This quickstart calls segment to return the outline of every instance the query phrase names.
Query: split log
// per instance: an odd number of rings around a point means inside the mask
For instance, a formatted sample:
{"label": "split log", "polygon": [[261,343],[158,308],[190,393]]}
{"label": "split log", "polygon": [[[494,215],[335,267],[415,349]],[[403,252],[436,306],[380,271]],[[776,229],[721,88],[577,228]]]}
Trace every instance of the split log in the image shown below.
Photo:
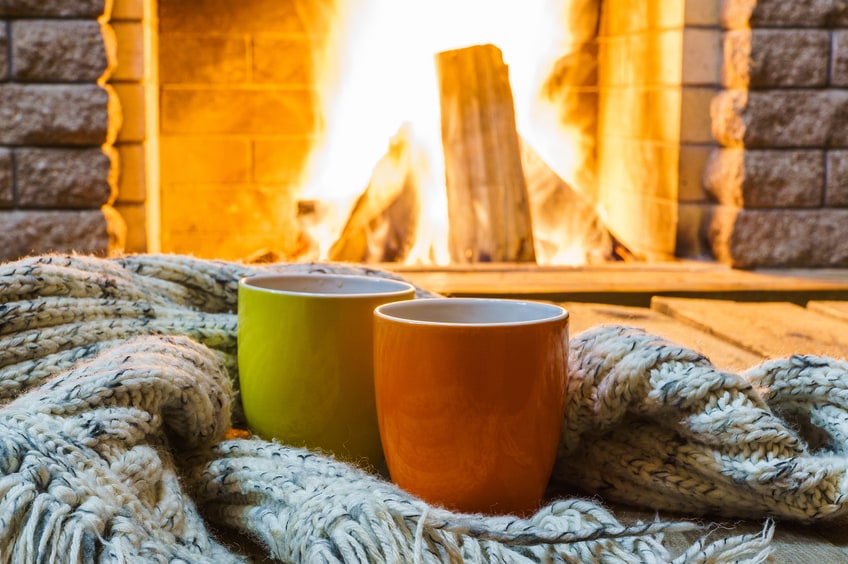
{"label": "split log", "polygon": [[453,263],[492,262],[535,262],[535,254],[530,209],[520,154],[513,99],[507,68],[502,59],[501,51],[493,45],[477,45],[471,47],[438,53],[436,57],[441,113],[441,124],[448,203],[449,235],[449,249]]}
{"label": "split log", "polygon": [[413,150],[410,131],[406,125],[391,140],[387,153],[376,164],[368,185],[356,202],[340,235],[329,251],[328,260],[371,263],[378,262],[403,262],[414,244],[420,215],[420,204],[418,180],[413,163]]}
{"label": "split log", "polygon": [[633,254],[611,231],[592,203],[559,176],[525,140],[521,138],[521,156],[530,202],[538,260],[542,264],[593,264],[616,260],[637,260]]}

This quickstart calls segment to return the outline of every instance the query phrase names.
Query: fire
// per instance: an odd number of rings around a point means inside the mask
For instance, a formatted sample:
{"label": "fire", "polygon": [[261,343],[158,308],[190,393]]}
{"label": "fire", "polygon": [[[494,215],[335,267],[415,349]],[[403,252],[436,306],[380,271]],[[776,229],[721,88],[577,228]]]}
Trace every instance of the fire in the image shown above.
{"label": "fire", "polygon": [[[545,97],[545,85],[557,60],[568,49],[567,0],[543,0],[531,2],[507,0],[339,0],[335,27],[321,62],[320,101],[324,124],[323,139],[311,157],[301,199],[319,202],[320,211],[308,232],[318,246],[319,259],[327,258],[358,198],[373,178],[375,165],[386,155],[391,141],[402,128],[422,151],[413,155],[420,200],[420,215],[414,245],[405,262],[446,265],[450,260],[447,249],[448,218],[440,127],[439,102],[434,59],[435,53],[488,42],[499,47],[509,68],[519,134],[560,177],[573,186],[587,183],[578,165],[586,158],[578,136],[561,126],[557,106]],[[581,252],[572,253],[573,240],[558,240],[555,222],[533,221],[539,264],[584,263]]]}

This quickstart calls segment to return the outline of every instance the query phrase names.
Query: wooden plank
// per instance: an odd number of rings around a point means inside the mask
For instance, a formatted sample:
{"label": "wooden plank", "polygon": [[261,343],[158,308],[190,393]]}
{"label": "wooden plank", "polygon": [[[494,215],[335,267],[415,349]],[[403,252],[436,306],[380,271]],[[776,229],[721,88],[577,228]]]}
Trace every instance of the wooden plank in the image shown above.
{"label": "wooden plank", "polygon": [[709,358],[720,369],[735,372],[747,369],[762,361],[763,357],[735,346],[715,336],[678,322],[664,314],[645,308],[567,302],[561,304],[569,311],[571,335],[575,335],[587,329],[602,324],[627,325],[640,328],[669,340],[697,351]]}
{"label": "wooden plank", "polygon": [[739,347],[767,358],[784,357],[793,354],[815,354],[844,359],[848,353],[848,323],[806,309],[797,305],[786,303],[744,303],[721,300],[687,299],[656,297],[651,301],[651,307],[680,321],[717,336]]}
{"label": "wooden plank", "polygon": [[[685,324],[655,310],[618,306],[564,302],[563,306],[569,310],[572,334],[576,334],[599,324],[623,324],[635,326],[696,350],[709,357],[718,367],[732,371],[744,370],[763,360],[763,356],[745,350],[727,342],[723,338],[706,333],[690,325]],[[804,563],[812,561],[827,562],[848,562],[848,536],[843,527],[809,526],[781,522],[777,524],[772,544],[774,561]],[[762,530],[763,523],[758,521],[742,521],[731,523],[723,523],[711,538],[715,539],[742,534],[755,534]],[[702,535],[693,532],[687,534],[679,533],[666,535],[665,542],[673,554],[680,554]],[[613,513],[624,522],[649,521],[655,518],[654,513],[613,506]]]}
{"label": "wooden plank", "polygon": [[845,548],[828,537],[827,531],[818,526],[805,526],[788,523],[777,523],[772,543],[773,551],[773,558],[774,562],[805,564],[812,562],[822,564],[848,561],[848,552]]}
{"label": "wooden plank", "polygon": [[436,55],[449,220],[449,250],[454,263],[470,263],[496,261],[521,261],[536,262],[528,195],[520,156],[512,93],[507,68],[498,47],[488,44],[441,52]]}
{"label": "wooden plank", "polygon": [[559,176],[532,147],[526,139],[521,139],[521,158],[527,186],[533,225],[533,233],[538,262],[544,264],[568,260],[590,264],[625,258],[633,258],[631,253],[611,233],[593,204]]}
{"label": "wooden plank", "polygon": [[846,530],[844,518],[836,521],[823,523],[815,526],[818,533],[819,533],[831,543],[839,547],[843,554],[843,562],[848,562],[848,530]]}
{"label": "wooden plank", "polygon": [[728,299],[806,302],[811,299],[822,300],[848,299],[848,282],[829,278],[819,279],[812,276],[791,277],[736,270],[714,263],[683,261],[671,263],[612,263],[587,266],[531,266],[519,264],[489,264],[479,263],[472,268],[458,265],[438,267],[392,264],[384,264],[379,267],[403,276],[419,286],[444,295],[472,296],[532,297],[557,301],[601,302],[648,307],[654,295],[689,297],[713,296]]}
{"label": "wooden plank", "polygon": [[332,261],[373,262],[404,261],[414,243],[420,209],[418,180],[412,162],[412,155],[415,149],[409,128],[405,126],[392,138],[386,153],[377,163],[367,186],[356,202],[338,239],[331,247],[328,258]]}
{"label": "wooden plank", "polygon": [[[773,562],[805,564],[815,562],[821,564],[848,561],[848,551],[837,541],[830,539],[828,527],[803,525],[787,522],[777,522],[771,544],[773,550],[772,557]],[[713,531],[707,540],[714,541],[733,536],[762,533],[765,521],[749,520],[742,521],[724,522],[719,521],[706,525],[708,529]],[[680,515],[658,515],[652,512],[613,505],[611,509],[616,518],[625,524],[653,521],[656,517],[674,520],[681,519]],[[679,555],[705,534],[703,530],[684,533],[670,533],[665,535],[663,542],[669,549],[673,556]],[[705,519],[699,519],[699,523],[710,523]]]}
{"label": "wooden plank", "polygon": [[848,301],[811,301],[807,303],[807,308],[812,311],[833,317],[844,321],[848,321]]}

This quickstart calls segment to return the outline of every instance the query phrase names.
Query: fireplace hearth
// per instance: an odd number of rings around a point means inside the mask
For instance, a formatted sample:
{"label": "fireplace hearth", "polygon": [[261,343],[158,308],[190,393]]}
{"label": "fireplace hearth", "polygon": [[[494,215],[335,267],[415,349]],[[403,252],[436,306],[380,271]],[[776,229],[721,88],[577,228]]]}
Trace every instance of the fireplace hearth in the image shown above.
{"label": "fireplace hearth", "polygon": [[[297,210],[304,205],[299,190],[312,152],[327,124],[319,111],[321,55],[331,49],[335,18],[348,4],[342,0],[251,0],[246,2],[155,0],[0,0],[0,257],[5,260],[46,251],[99,253],[162,251],[232,259],[268,254],[295,258],[304,246]],[[686,258],[714,260],[737,267],[848,267],[848,10],[842,2],[789,3],[776,0],[550,0],[551,19],[568,32],[539,94],[557,109],[557,125],[574,133],[580,170],[560,175],[598,211],[617,238],[636,255],[655,262]],[[545,154],[547,164],[557,170],[569,148],[556,146]]]}

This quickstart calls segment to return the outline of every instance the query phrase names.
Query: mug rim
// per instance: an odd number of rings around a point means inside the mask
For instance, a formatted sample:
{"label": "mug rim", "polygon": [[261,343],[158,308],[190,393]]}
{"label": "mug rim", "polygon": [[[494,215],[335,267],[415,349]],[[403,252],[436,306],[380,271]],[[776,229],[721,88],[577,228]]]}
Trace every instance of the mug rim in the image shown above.
{"label": "mug rim", "polygon": [[[504,298],[443,297],[441,298],[425,298],[384,304],[375,308],[374,312],[375,316],[387,321],[403,324],[437,327],[502,327],[541,324],[564,320],[568,321],[570,315],[567,309],[557,304],[532,300],[528,300]],[[426,309],[433,305],[446,306],[453,309],[479,305],[494,305],[502,306],[531,308],[540,312],[538,316],[520,319],[497,321],[448,321],[429,319],[421,319],[414,316],[399,314],[404,310],[410,310],[410,314],[420,309]],[[548,311],[546,315],[541,314],[541,311]]]}
{"label": "mug rim", "polygon": [[[240,278],[238,283],[239,287],[263,293],[282,295],[315,297],[320,298],[337,299],[368,298],[378,296],[400,296],[405,295],[411,291],[415,293],[415,286],[406,281],[373,276],[327,273],[322,272],[306,273],[272,273],[251,275]],[[374,286],[374,291],[337,292],[269,287],[255,284],[256,282],[271,281],[290,281],[315,282],[316,279],[327,281],[337,279],[358,283],[363,283]]]}

